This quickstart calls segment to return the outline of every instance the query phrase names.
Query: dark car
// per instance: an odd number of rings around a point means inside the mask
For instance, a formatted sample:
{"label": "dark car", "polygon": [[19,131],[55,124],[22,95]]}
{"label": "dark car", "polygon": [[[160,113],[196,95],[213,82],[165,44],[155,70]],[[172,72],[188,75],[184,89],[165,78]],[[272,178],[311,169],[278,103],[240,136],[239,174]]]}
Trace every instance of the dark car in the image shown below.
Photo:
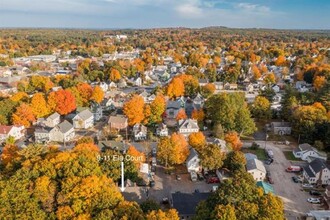
{"label": "dark car", "polygon": [[299,179],[295,176],[292,177],[293,182],[298,183],[299,183]]}
{"label": "dark car", "polygon": [[270,177],[272,176],[268,176],[267,179],[270,184],[274,184],[274,182],[272,178]]}
{"label": "dark car", "polygon": [[150,181],[149,185],[150,183],[150,187],[154,187],[155,185],[155,181],[151,180],[153,181]]}
{"label": "dark car", "polygon": [[320,196],[323,194],[321,192],[312,190],[313,191],[308,192],[311,194],[309,195]]}
{"label": "dark car", "polygon": [[198,174],[198,180],[202,181],[206,180],[205,179],[202,174]]}
{"label": "dark car", "polygon": [[274,162],[274,159],[270,158],[266,160],[265,163],[267,165],[269,165]]}

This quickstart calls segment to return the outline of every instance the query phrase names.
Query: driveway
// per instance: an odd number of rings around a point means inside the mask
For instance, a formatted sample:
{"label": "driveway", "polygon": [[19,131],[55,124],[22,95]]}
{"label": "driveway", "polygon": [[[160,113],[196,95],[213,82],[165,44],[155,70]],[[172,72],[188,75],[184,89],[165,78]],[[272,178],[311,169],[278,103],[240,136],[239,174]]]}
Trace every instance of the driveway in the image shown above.
{"label": "driveway", "polygon": [[135,201],[139,203],[147,199],[147,197],[152,199],[160,203],[164,197],[171,198],[171,194],[179,191],[183,193],[193,193],[196,189],[200,192],[210,192],[215,186],[219,184],[208,184],[204,181],[191,182],[189,173],[180,174],[181,180],[176,180],[176,175],[174,174],[170,175],[165,173],[163,167],[157,165],[156,174],[154,177],[155,182],[155,186],[151,188],[149,187],[127,187],[123,194],[125,198],[130,201]]}
{"label": "driveway", "polygon": [[[307,192],[303,191],[300,184],[292,182],[292,177],[296,174],[286,172],[285,169],[289,166],[293,164],[286,159],[283,153],[283,150],[288,150],[288,147],[283,145],[275,145],[273,142],[267,141],[266,149],[271,149],[274,153],[274,162],[270,165],[265,165],[266,169],[270,172],[272,177],[274,181],[274,188],[275,194],[281,197],[284,203],[285,215],[287,219],[296,219],[296,217],[300,217],[305,215],[309,211],[317,208],[318,205],[314,205],[307,202],[307,199],[311,197]],[[264,141],[258,141],[259,145],[263,147],[265,143]]]}

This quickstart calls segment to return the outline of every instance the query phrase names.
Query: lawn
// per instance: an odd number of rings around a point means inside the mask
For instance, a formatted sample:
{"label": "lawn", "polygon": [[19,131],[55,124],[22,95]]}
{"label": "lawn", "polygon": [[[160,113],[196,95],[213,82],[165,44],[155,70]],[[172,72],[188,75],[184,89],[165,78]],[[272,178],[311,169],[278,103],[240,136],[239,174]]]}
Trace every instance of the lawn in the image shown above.
{"label": "lawn", "polygon": [[301,161],[301,159],[297,158],[293,155],[292,151],[283,151],[284,154],[287,160],[296,161]]}
{"label": "lawn", "polygon": [[267,158],[267,156],[264,148],[250,149],[252,148],[245,148],[241,150],[245,153],[251,153],[256,155],[259,160],[266,160]]}

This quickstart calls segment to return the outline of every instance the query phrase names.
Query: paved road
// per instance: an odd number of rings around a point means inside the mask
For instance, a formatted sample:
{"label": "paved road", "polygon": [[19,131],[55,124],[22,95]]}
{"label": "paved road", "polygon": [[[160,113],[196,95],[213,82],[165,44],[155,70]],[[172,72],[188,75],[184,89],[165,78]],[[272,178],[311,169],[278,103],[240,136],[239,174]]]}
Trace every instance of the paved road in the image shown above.
{"label": "paved road", "polygon": [[[284,155],[282,150],[288,150],[288,147],[283,145],[276,145],[268,141],[265,149],[271,149],[274,153],[274,163],[270,165],[265,165],[267,170],[269,170],[274,181],[274,188],[275,194],[279,196],[283,199],[285,208],[285,214],[288,219],[296,219],[296,217],[301,217],[305,215],[309,210],[317,209],[317,205],[313,205],[307,202],[307,200],[311,196],[306,192],[302,191],[300,184],[294,183],[291,178],[296,174],[284,172],[286,168],[291,165],[291,162],[286,159]],[[265,146],[263,141],[259,141],[260,146]]]}

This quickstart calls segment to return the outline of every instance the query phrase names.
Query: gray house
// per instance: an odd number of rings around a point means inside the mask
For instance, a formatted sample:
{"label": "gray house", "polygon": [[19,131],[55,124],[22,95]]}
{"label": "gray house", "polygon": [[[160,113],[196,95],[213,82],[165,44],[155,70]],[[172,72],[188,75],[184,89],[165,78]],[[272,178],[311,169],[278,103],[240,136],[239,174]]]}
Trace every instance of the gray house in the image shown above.
{"label": "gray house", "polygon": [[67,121],[66,120],[64,121],[52,129],[49,134],[50,140],[50,141],[59,142],[65,142],[70,141],[74,138],[75,134],[73,125]]}
{"label": "gray house", "polygon": [[290,135],[291,133],[292,128],[290,123],[288,122],[273,122],[270,124],[271,128],[271,132],[275,133],[273,134],[282,135]]}

